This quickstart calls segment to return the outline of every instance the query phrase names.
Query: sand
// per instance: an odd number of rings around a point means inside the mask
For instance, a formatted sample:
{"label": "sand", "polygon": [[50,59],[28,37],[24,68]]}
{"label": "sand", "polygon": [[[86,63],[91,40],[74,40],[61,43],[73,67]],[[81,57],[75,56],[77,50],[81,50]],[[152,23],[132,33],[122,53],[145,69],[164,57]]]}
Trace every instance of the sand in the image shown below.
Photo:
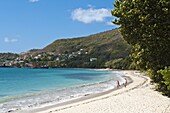
{"label": "sand", "polygon": [[126,71],[126,76],[130,77],[133,81],[133,82],[125,87],[119,89],[114,91],[108,92],[104,94],[100,95],[90,95],[93,97],[87,96],[87,98],[85,99],[81,99],[67,103],[64,104],[60,106],[51,106],[32,111],[29,113],[170,113],[170,98],[163,96],[158,92],[154,90],[154,85],[150,85],[150,79],[143,74],[136,71]]}

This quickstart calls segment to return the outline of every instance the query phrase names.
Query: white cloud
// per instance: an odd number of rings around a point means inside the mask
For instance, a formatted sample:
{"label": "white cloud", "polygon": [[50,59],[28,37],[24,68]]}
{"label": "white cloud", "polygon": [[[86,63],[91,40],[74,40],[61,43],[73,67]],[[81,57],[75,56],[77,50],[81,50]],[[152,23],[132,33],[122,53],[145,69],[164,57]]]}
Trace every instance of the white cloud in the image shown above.
{"label": "white cloud", "polygon": [[95,9],[91,7],[87,9],[85,9],[79,8],[74,10],[72,13],[72,15],[71,15],[73,20],[75,20],[88,24],[88,23],[97,22],[102,22],[106,19],[104,18],[111,17],[112,17],[111,12],[111,10],[104,8],[99,9]]}
{"label": "white cloud", "polygon": [[105,23],[108,25],[115,26],[113,25],[116,25],[111,22],[113,21],[109,21]]}
{"label": "white cloud", "polygon": [[39,0],[29,0],[29,2],[34,3],[39,2]]}
{"label": "white cloud", "polygon": [[4,40],[4,42],[9,43],[13,43],[18,41],[18,39],[13,38],[11,39],[7,37],[5,37]]}

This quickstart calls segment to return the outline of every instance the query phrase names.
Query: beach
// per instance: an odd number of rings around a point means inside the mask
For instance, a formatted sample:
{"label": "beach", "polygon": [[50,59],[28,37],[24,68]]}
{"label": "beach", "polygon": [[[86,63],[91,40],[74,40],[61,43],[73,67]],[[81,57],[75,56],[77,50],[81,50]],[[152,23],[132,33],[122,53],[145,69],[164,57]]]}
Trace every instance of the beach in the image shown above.
{"label": "beach", "polygon": [[89,99],[89,95],[92,99],[93,98],[103,93],[107,93],[111,90],[116,89],[118,80],[120,85],[125,82],[124,76],[124,72],[119,71],[107,70],[103,70],[81,69],[38,69],[34,70],[32,69],[28,69],[20,68],[22,69],[8,68],[1,68],[0,71],[0,93],[1,91],[0,98],[0,113],[17,112],[15,113],[21,112],[19,113],[32,112],[32,110],[41,108],[46,109],[47,106],[54,107],[51,105],[58,105],[56,106],[66,105],[66,103],[74,103],[71,101],[75,101],[85,99],[83,100]]}
{"label": "beach", "polygon": [[104,94],[94,95],[87,95],[83,100],[83,98],[73,101],[69,102],[59,105],[54,105],[42,108],[36,110],[28,111],[28,113],[79,113],[170,113],[170,98],[163,96],[158,92],[154,90],[154,85],[150,84],[150,80],[148,76],[143,76],[144,74],[137,71],[124,71],[126,72],[126,76],[131,78],[134,81],[128,85],[117,90],[111,91]]}

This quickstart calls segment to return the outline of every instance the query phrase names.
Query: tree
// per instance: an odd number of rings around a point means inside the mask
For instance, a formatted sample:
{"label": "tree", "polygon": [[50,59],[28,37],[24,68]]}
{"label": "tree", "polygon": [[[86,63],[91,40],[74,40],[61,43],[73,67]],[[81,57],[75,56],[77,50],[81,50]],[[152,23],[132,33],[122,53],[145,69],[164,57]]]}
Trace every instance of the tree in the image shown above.
{"label": "tree", "polygon": [[[117,0],[114,5],[115,7],[111,14],[116,17],[118,18],[112,22],[118,25],[120,25],[120,32],[122,33],[123,37],[127,42],[133,46],[131,57],[132,58],[134,63],[141,69],[150,72],[151,77],[154,82],[161,84],[159,88],[160,89],[166,85],[167,84],[161,83],[164,79],[162,75],[162,74],[157,73],[158,70],[162,69],[166,66],[170,66],[170,1],[168,0]],[[167,87],[162,90],[167,90],[168,88]]]}

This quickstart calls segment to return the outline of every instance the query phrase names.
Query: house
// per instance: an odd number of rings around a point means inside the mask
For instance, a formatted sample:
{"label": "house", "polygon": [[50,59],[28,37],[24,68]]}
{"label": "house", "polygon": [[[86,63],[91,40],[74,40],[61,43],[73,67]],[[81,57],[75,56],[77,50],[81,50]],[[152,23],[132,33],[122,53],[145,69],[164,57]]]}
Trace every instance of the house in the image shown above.
{"label": "house", "polygon": [[57,56],[56,61],[59,61],[61,59],[58,57]]}
{"label": "house", "polygon": [[43,56],[39,54],[38,57],[39,57]]}
{"label": "house", "polygon": [[40,57],[36,56],[35,55],[34,59],[38,59]]}
{"label": "house", "polygon": [[75,55],[75,52],[72,52],[73,55]]}
{"label": "house", "polygon": [[81,54],[83,53],[80,51],[78,51],[79,56]]}
{"label": "house", "polygon": [[96,58],[90,58],[90,62],[95,61],[98,59]]}

